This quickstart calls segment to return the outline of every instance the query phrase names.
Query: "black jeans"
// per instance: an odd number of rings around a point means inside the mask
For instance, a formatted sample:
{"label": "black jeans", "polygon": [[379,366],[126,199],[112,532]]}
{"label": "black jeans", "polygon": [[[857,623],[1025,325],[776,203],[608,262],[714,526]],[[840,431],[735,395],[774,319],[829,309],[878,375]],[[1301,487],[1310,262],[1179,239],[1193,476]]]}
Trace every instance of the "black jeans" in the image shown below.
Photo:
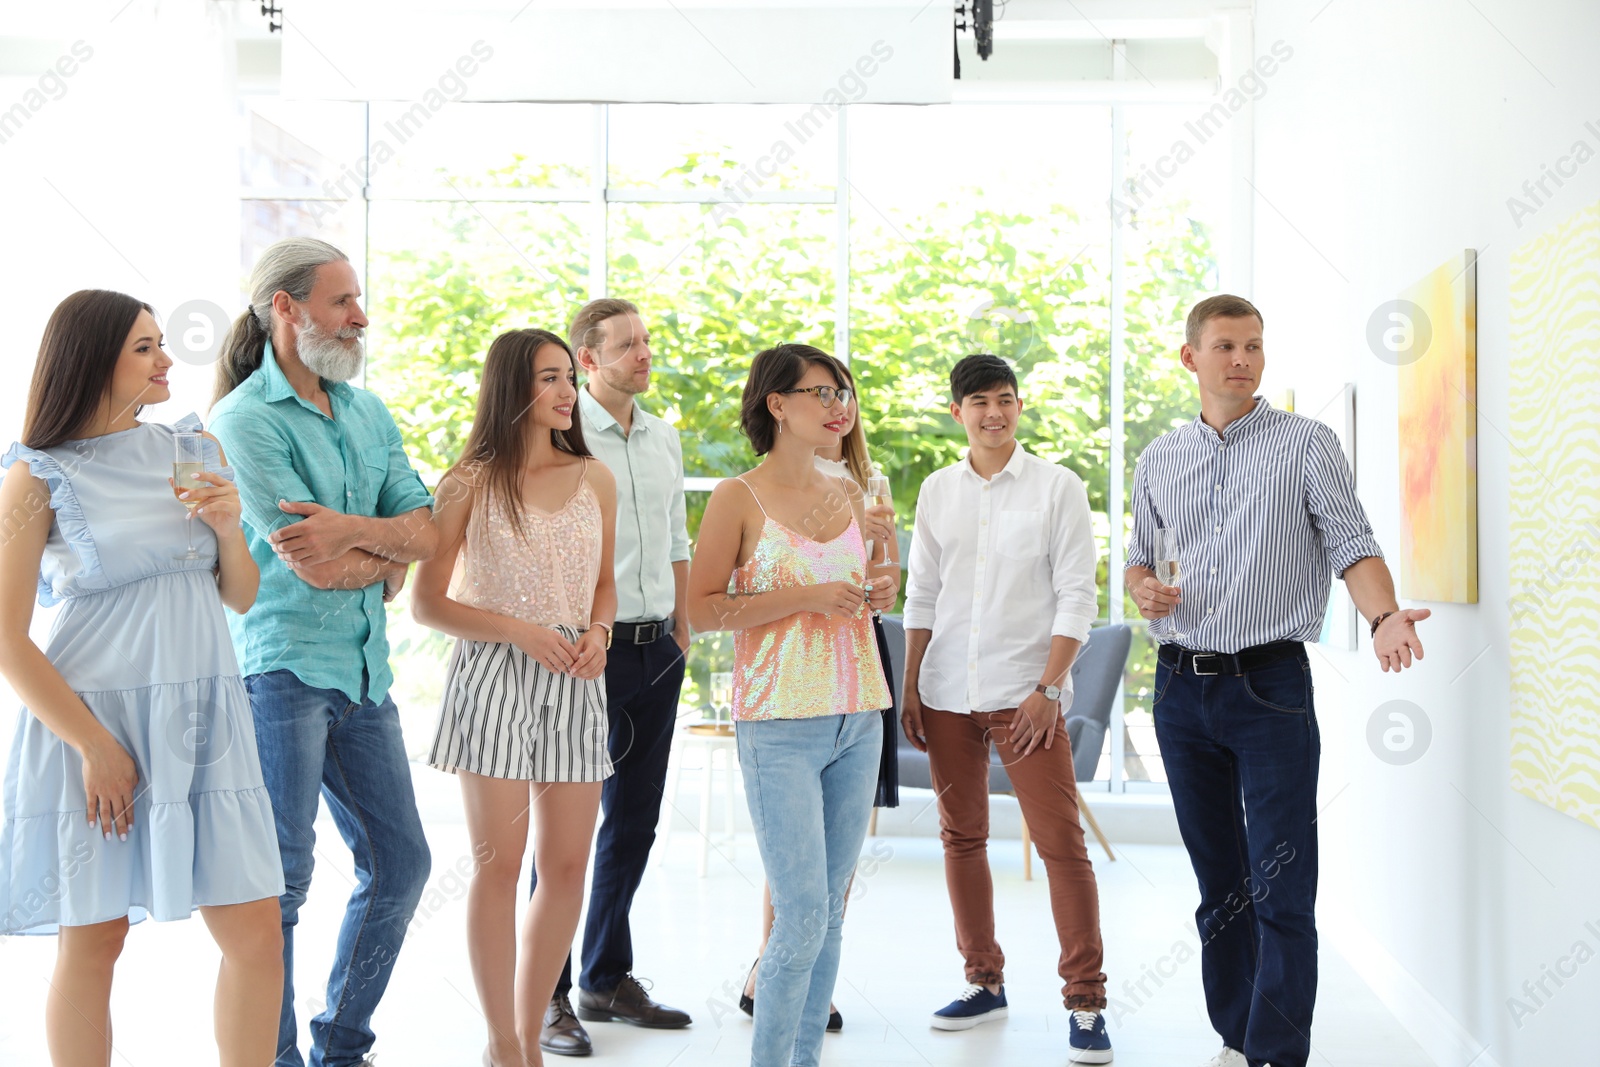
{"label": "black jeans", "polygon": [[1320,747],[1309,664],[1304,649],[1248,673],[1202,676],[1172,667],[1173,650],[1163,648],[1155,679],[1154,720],[1179,827],[1200,887],[1195,929],[1201,942],[1202,977],[1210,1021],[1228,1047],[1241,1051],[1252,1067],[1306,1067],[1317,981],[1318,945],[1314,913],[1318,872],[1316,797]]}
{"label": "black jeans", "polygon": [[[669,632],[646,646],[615,642],[608,653],[606,671],[609,726],[608,748],[615,772],[602,784],[602,821],[598,832],[588,912],[583,941],[581,988],[609,992],[634,968],[628,912],[646,868],[656,833],[686,659]],[[570,953],[554,992],[566,995],[573,985]],[[537,882],[536,870],[530,881],[530,895]]]}

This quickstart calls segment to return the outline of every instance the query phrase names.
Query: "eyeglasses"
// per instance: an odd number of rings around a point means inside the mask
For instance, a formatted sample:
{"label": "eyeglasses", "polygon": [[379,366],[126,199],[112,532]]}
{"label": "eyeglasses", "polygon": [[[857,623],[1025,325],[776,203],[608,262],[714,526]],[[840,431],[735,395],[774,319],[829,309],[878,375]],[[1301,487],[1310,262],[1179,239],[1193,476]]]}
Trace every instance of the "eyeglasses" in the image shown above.
{"label": "eyeglasses", "polygon": [[822,385],[802,389],[798,388],[778,391],[783,394],[808,393],[814,393],[824,407],[832,407],[836,401],[842,405],[848,405],[853,397],[853,391],[849,388],[838,388]]}

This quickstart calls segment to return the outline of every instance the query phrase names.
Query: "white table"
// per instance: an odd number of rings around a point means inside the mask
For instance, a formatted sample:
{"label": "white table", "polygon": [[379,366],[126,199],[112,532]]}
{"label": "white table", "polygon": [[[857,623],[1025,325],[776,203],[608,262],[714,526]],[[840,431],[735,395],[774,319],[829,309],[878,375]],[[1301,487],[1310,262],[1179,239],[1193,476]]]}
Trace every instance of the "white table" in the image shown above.
{"label": "white table", "polygon": [[665,859],[667,841],[669,837],[684,759],[690,750],[703,752],[705,771],[701,789],[697,828],[700,838],[698,873],[701,878],[706,877],[711,846],[711,802],[717,759],[721,754],[725,781],[723,832],[731,855],[735,838],[735,795],[738,778],[737,746],[732,724],[724,722],[692,722],[677,730],[680,743],[678,758],[669,777],[663,806],[664,822],[659,834],[660,842],[656,852],[662,863]]}

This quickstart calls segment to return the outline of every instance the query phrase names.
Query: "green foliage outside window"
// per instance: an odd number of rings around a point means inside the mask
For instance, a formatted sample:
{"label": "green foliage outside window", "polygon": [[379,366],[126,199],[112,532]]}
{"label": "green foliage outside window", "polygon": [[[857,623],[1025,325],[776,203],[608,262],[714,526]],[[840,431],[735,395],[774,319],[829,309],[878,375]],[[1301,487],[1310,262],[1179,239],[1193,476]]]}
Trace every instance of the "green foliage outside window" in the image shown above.
{"label": "green foliage outside window", "polygon": [[[1103,235],[1067,206],[1042,204],[1035,213],[991,212],[976,193],[918,217],[855,218],[851,230],[850,355],[874,456],[890,477],[901,525],[909,529],[922,479],[963,455],[965,436],[948,414],[948,369],[962,354],[987,348],[1016,361],[1025,407],[1018,436],[1031,452],[1067,466],[1084,479],[1097,520],[1102,587],[1121,595],[1120,577],[1105,573],[1109,539],[1126,537],[1124,520],[1108,521],[1108,486],[1114,462],[1130,485],[1134,461],[1150,440],[1194,416],[1193,383],[1177,362],[1184,314],[1216,270],[1205,228],[1177,213],[1143,214],[1131,236],[1125,272],[1125,437],[1120,464],[1110,434],[1109,252]],[[607,221],[608,292],[640,304],[657,359],[647,406],[679,426],[689,476],[728,476],[752,467],[755,459],[738,429],[739,397],[751,357],[778,341],[804,341],[834,350],[835,210],[829,205],[711,205],[611,204]],[[410,454],[431,484],[456,458],[472,421],[478,372],[491,339],[505,329],[535,325],[561,332],[589,291],[587,205],[424,203],[374,206],[371,263],[373,358],[368,380],[394,411]],[[491,177],[497,187],[549,186],[554,175],[518,161]],[[1130,705],[1147,688],[1154,669],[1151,645],[1140,640],[1128,671]],[[403,639],[442,657],[442,645],[419,634]],[[692,536],[707,494],[690,494]],[[699,174],[719,167],[697,156],[681,168]],[[692,668],[691,693],[706,684],[704,664]]]}

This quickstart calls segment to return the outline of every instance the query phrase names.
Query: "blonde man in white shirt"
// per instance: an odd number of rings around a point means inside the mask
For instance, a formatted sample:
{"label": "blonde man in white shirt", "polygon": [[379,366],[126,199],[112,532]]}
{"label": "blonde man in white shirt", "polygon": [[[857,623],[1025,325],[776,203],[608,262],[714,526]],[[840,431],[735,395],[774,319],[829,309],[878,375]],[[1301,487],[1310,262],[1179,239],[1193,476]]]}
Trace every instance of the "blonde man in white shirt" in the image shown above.
{"label": "blonde man in white shirt", "polygon": [[928,753],[933,786],[938,796],[947,883],[968,986],[956,1000],[932,1015],[932,1027],[956,1031],[1006,1016],[1004,956],[995,938],[991,879],[987,858],[990,746],[997,745],[1049,878],[1052,911],[1061,948],[1058,969],[1069,1014],[1069,1063],[1109,1063],[1113,1057],[1102,1011],[1106,1004],[1097,887],[1079,819],[1074,768],[1061,709],[1071,703],[1070,667],[1097,613],[1096,549],[1085,487],[1072,471],[1028,454],[1014,439],[1022,404],[1012,367],[995,355],[962,358],[951,371],[951,414],[966,430],[970,449],[965,459],[928,477],[919,495],[911,549],[904,621],[908,641],[901,723],[912,746]]}

